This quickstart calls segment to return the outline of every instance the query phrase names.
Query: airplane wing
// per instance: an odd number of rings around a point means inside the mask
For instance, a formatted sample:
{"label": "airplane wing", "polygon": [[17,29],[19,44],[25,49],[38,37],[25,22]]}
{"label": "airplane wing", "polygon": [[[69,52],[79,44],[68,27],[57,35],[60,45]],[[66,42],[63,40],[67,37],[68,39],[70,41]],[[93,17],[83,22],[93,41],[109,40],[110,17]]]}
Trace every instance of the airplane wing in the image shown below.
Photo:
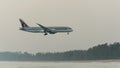
{"label": "airplane wing", "polygon": [[38,25],[45,30],[50,30],[48,28],[42,25],[37,23],[37,25]]}
{"label": "airplane wing", "polygon": [[47,35],[47,32],[51,34],[53,34],[57,33],[48,28],[42,25],[37,23],[37,25],[38,25],[42,28],[43,28],[45,35]]}

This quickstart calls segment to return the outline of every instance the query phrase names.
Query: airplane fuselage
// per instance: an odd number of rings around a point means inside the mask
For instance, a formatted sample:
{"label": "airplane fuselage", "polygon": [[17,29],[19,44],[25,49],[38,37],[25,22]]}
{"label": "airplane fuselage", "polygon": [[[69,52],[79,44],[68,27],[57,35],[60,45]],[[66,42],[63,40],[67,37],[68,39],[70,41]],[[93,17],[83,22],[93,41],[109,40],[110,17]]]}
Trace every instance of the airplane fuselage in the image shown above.
{"label": "airplane fuselage", "polygon": [[[72,32],[73,30],[70,27],[46,27],[49,29],[53,32],[53,35],[54,33],[58,33],[58,32],[62,33],[62,32],[67,32],[68,33],[68,32]],[[20,30],[27,31],[27,32],[32,32],[32,33],[44,33],[44,29],[40,27],[21,27]],[[51,34],[52,34],[52,33]]]}

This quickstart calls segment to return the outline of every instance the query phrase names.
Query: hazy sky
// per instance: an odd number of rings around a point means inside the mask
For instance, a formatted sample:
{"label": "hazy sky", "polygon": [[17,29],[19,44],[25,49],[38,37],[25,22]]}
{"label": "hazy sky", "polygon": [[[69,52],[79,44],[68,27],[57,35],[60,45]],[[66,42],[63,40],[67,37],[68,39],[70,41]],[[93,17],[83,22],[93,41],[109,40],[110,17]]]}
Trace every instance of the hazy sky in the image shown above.
{"label": "hazy sky", "polygon": [[[107,43],[119,42],[120,40],[120,1],[118,0],[9,0],[11,1],[5,0],[0,0],[0,51],[17,51],[40,52],[58,52],[72,50],[87,49],[94,46],[98,44],[104,43],[108,42]],[[74,32],[70,33],[70,35],[64,34],[59,34],[44,36],[45,35],[39,33],[37,34],[20,31],[19,28],[21,26],[18,20],[20,18],[21,18],[30,26],[39,26],[35,24],[38,23],[42,24],[46,26],[69,26],[73,28]]]}

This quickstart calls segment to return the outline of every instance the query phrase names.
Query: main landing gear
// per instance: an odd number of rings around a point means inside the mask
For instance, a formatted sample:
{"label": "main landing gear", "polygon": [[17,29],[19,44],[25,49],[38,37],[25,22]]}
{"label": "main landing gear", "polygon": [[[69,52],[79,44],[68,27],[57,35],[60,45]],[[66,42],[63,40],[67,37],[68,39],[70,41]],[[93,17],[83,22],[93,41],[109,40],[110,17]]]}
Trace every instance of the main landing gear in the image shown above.
{"label": "main landing gear", "polygon": [[44,35],[48,35],[47,31]]}

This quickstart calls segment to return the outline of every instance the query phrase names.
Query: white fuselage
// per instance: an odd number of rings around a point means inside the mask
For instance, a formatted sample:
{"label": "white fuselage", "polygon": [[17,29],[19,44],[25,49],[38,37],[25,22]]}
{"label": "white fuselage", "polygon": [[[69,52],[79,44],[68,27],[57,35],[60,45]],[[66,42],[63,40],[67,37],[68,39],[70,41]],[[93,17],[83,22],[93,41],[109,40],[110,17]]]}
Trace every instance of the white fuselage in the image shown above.
{"label": "white fuselage", "polygon": [[[34,33],[44,33],[44,29],[40,27],[20,27],[20,31],[21,30]],[[74,31],[69,27],[47,27],[47,28],[56,33],[61,32],[62,33],[63,32],[67,32],[68,33]]]}

